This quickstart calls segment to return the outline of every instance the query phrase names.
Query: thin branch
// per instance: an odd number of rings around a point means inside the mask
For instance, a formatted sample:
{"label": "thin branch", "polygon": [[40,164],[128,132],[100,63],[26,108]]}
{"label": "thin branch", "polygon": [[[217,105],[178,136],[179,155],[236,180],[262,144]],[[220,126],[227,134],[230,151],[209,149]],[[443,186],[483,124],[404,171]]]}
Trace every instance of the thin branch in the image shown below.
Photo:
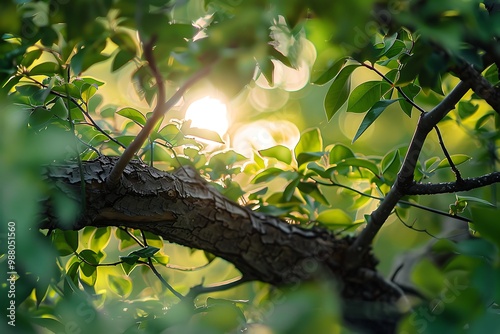
{"label": "thin branch", "polygon": [[183,301],[185,297],[174,289],[162,276],[155,267],[150,257],[149,257],[147,262],[146,264],[153,272],[165,287],[171,292],[178,298]]}
{"label": "thin branch", "polygon": [[147,245],[145,245],[132,233],[126,228],[124,227],[118,227],[118,228],[126,233],[141,247],[145,247]]}
{"label": "thin branch", "polygon": [[203,284],[195,285],[197,286],[192,287],[186,296],[186,299],[193,299],[197,296],[201,294],[211,293],[215,292],[224,291],[237,286],[241,284],[249,281],[245,276],[241,276],[235,278],[207,286],[203,286]]}
{"label": "thin branch", "polygon": [[[467,218],[450,214],[450,213],[435,209],[428,207],[415,203],[403,200],[399,200],[398,203],[403,204],[417,208],[426,211],[444,216],[455,219],[467,222],[471,222],[471,220]],[[362,196],[381,201],[385,200],[383,197],[379,197],[364,193],[358,190],[345,185],[344,185],[331,181],[331,183],[326,183],[313,179],[316,182],[321,185],[328,186],[337,186],[354,192]]]}
{"label": "thin branch", "polygon": [[459,170],[457,168],[452,160],[452,159],[448,152],[443,139],[440,131],[437,125],[433,128],[435,128],[438,138],[438,141],[447,160],[449,164],[455,175],[457,183],[458,182],[462,182],[463,180]]}
{"label": "thin branch", "polygon": [[168,264],[167,263],[166,268],[174,270],[189,272],[200,270],[207,267],[212,262],[208,262],[204,264],[199,266],[187,267],[170,264]]}
{"label": "thin branch", "polygon": [[363,257],[363,255],[367,253],[374,238],[397,204],[402,197],[409,193],[406,191],[412,186],[414,177],[414,171],[425,140],[428,134],[447,113],[450,112],[471,87],[466,82],[460,82],[443,100],[428,113],[422,113],[413,137],[395,183],[380,205],[371,215],[367,225],[349,248],[345,261],[347,268],[354,268],[359,264]]}
{"label": "thin branch", "polygon": [[136,137],[123,153],[115,165],[107,180],[107,185],[112,188],[117,185],[125,168],[136,153],[148,138],[157,122],[162,118],[164,114],[174,106],[191,86],[197,82],[210,71],[210,66],[204,67],[185,82],[172,96],[166,103],[165,89],[163,79],[156,64],[153,54],[153,50],[154,40],[151,40],[145,47],[144,53],[155,78],[158,90],[157,99],[157,103],[152,115]]}
{"label": "thin branch", "polygon": [[416,183],[407,189],[406,189],[405,193],[409,195],[430,195],[448,193],[452,193],[464,191],[468,191],[474,189],[487,186],[496,183],[500,183],[500,172],[492,172],[492,173],[481,176],[480,177],[463,179],[462,181],[458,182],[449,182],[432,184],[430,183],[426,184]]}

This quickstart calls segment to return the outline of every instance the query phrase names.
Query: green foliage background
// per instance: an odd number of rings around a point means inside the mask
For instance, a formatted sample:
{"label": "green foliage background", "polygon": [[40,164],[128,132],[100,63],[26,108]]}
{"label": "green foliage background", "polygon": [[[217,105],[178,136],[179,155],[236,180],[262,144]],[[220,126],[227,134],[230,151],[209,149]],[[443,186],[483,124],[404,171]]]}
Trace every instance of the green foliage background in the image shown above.
{"label": "green foliage background", "polygon": [[[78,209],[67,195],[39,178],[44,165],[67,159],[91,160],[100,154],[119,155],[149,118],[156,95],[153,75],[144,59],[142,43],[156,37],[154,54],[170,95],[188,78],[208,65],[212,73],[186,94],[185,103],[169,112],[137,157],[165,171],[187,164],[194,166],[225,195],[260,211],[279,216],[306,227],[321,225],[343,235],[354,235],[394,183],[418,119],[417,105],[427,111],[439,103],[459,81],[448,69],[464,61],[477,66],[492,85],[499,85],[497,65],[483,63],[484,44],[500,36],[499,14],[489,14],[481,1],[390,1],[389,22],[379,22],[373,1],[357,0],[348,2],[294,1],[98,1],[79,0],[73,1],[10,1],[0,13],[0,107],[1,233],[9,221],[16,222],[17,330],[29,332],[152,332],[214,333],[234,331],[246,327],[254,333],[330,333],[343,331],[335,286],[325,283],[281,290],[259,283],[248,283],[228,291],[199,296],[196,309],[183,304],[161,284],[146,262],[153,261],[169,284],[182,295],[197,284],[223,281],[239,275],[233,266],[200,251],[165,243],[157,236],[113,228],[86,228],[80,231],[38,231],[37,223],[49,214],[70,223]],[[415,308],[401,324],[400,332],[460,332],[466,327],[475,334],[499,326],[498,303],[500,298],[499,239],[497,185],[458,195],[414,196],[399,204],[374,245],[381,272],[389,276],[398,255],[419,248],[441,233],[433,250],[455,254],[442,268],[427,259],[418,262],[411,275],[412,282],[428,300]],[[469,93],[440,124],[447,148],[463,175],[476,176],[498,170],[498,114],[475,94]],[[226,137],[192,127],[182,120],[188,102],[210,93],[228,102],[232,126]],[[238,152],[236,137],[249,124],[265,125],[286,120],[297,134],[292,146],[287,135],[275,130],[274,145]],[[455,180],[436,138],[430,138],[420,158],[414,180],[429,183]],[[476,237],[455,244],[446,239],[452,235],[450,217],[415,208],[413,204],[466,217],[474,221],[469,227]],[[276,74],[286,69],[306,69],[307,83],[291,89],[286,78]],[[2,310],[6,309],[6,271],[2,270]],[[43,213],[42,201],[50,196],[55,212]],[[7,250],[2,238],[0,252]]]}

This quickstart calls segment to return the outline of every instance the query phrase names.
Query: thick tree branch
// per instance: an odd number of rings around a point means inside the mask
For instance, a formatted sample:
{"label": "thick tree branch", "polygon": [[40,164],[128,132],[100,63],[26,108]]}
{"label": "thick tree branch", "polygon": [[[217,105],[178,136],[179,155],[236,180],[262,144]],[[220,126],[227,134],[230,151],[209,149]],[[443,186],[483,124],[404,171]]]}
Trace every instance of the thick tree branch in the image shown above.
{"label": "thick tree branch", "polygon": [[[311,279],[322,273],[337,278],[342,284],[342,295],[348,299],[391,303],[401,297],[399,292],[390,290],[381,280],[371,278],[367,281],[361,269],[375,272],[376,260],[370,255],[365,257],[356,270],[348,272],[341,266],[347,249],[352,242],[351,238],[340,239],[326,229],[318,228],[304,229],[287,223],[275,217],[252,211],[225,198],[197,175],[196,171],[186,166],[173,173],[163,172],[134,160],[126,166],[120,185],[111,189],[106,186],[106,181],[117,159],[103,156],[93,161],[84,162],[83,169],[86,186],[87,208],[71,226],[62,226],[56,221],[45,221],[40,228],[80,229],[86,226],[121,226],[150,232],[162,237],[166,240],[186,246],[205,250],[234,264],[241,272],[244,280],[257,280],[277,285],[294,283]],[[81,201],[78,195],[80,187],[80,172],[76,163],[48,166],[46,173],[48,179],[71,198]]]}
{"label": "thick tree branch", "polygon": [[429,195],[447,193],[452,193],[464,191],[468,191],[474,189],[490,185],[496,183],[500,183],[500,172],[494,172],[489,174],[478,177],[473,178],[463,179],[457,182],[452,182],[432,184],[415,184],[406,190],[406,194],[411,195]]}
{"label": "thick tree branch", "polygon": [[354,268],[362,259],[364,254],[368,251],[375,236],[389,216],[400,199],[407,194],[408,189],[412,186],[414,177],[414,170],[425,140],[428,134],[447,113],[452,110],[469,89],[469,85],[461,81],[434,109],[427,113],[422,113],[413,137],[395,183],[385,198],[377,209],[371,214],[367,225],[355,241],[349,248],[345,264],[349,268]]}
{"label": "thick tree branch", "polygon": [[458,76],[461,80],[469,84],[472,89],[477,95],[483,99],[498,113],[500,113],[500,89],[493,87],[489,81],[485,78],[476,70],[471,66],[471,65],[467,64],[462,66],[456,66],[453,70]]}

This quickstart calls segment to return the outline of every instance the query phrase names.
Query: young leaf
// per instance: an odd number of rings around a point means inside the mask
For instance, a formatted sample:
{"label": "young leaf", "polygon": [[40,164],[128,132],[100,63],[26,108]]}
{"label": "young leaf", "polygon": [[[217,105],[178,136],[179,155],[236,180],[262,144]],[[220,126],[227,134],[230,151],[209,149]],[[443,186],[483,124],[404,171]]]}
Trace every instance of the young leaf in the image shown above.
{"label": "young leaf", "polygon": [[159,249],[159,248],[151,246],[148,246],[132,252],[127,256],[137,256],[142,258],[146,258],[151,257],[160,250]]}
{"label": "young leaf", "polygon": [[364,113],[378,101],[380,100],[381,96],[387,92],[391,87],[388,83],[383,82],[379,81],[369,81],[361,84],[356,87],[351,93],[349,97],[348,102],[347,112]]}
{"label": "young leaf", "polygon": [[266,149],[258,151],[261,156],[266,157],[276,158],[276,159],[289,165],[291,163],[292,159],[292,155],[290,150],[288,147],[281,145],[276,145],[276,146]]}
{"label": "young leaf", "polygon": [[331,150],[329,156],[329,163],[331,164],[335,164],[340,162],[344,159],[350,158],[354,158],[355,156],[351,149],[346,146],[342,144],[335,144],[333,148]]}
{"label": "young leaf", "polygon": [[121,68],[127,64],[133,59],[134,59],[135,55],[127,50],[120,50],[116,55],[113,60],[112,67],[112,72],[114,72]]}
{"label": "young leaf", "polygon": [[302,133],[299,141],[294,150],[295,157],[297,158],[301,153],[310,152],[319,152],[323,150],[323,145],[321,136],[319,128],[314,128]]}
{"label": "young leaf", "polygon": [[321,212],[317,217],[316,220],[325,225],[332,226],[338,226],[338,227],[342,226],[351,225],[353,221],[343,210],[339,209],[330,209]]}
{"label": "young leaf", "polygon": [[146,121],[146,119],[144,115],[136,109],[130,107],[126,107],[126,108],[121,109],[116,113],[131,120],[143,126],[145,125]]}
{"label": "young leaf", "polygon": [[198,128],[186,127],[181,130],[183,131],[184,135],[189,135],[208,140],[216,142],[223,144],[224,142],[218,133],[214,131],[206,129]]}
{"label": "young leaf", "polygon": [[329,205],[329,203],[325,196],[323,194],[318,187],[319,186],[315,183],[309,182],[300,182],[297,187],[301,192],[310,196],[320,203],[324,205]]}
{"label": "young leaf", "polygon": [[354,143],[366,130],[380,115],[389,105],[393,103],[398,100],[383,100],[376,102],[373,106],[366,114],[352,141]]}
{"label": "young leaf", "polygon": [[[456,154],[450,156],[452,161],[455,166],[457,166],[466,162],[473,158],[469,156],[464,154]],[[440,169],[448,167],[450,167],[450,165],[448,159],[443,159],[439,164],[436,169]]]}
{"label": "young leaf", "polygon": [[325,98],[324,104],[325,110],[327,116],[327,120],[330,121],[335,114],[344,104],[348,98],[350,89],[350,77],[352,73],[356,68],[361,65],[353,64],[344,67],[335,78],[329,89]]}
{"label": "young leaf", "polygon": [[379,171],[377,165],[371,161],[359,158],[348,158],[343,161],[337,165],[338,167],[347,166],[356,167],[360,167],[365,168],[369,170],[375,175],[379,175]]}
{"label": "young leaf", "polygon": [[344,65],[346,63],[347,59],[348,58],[344,57],[335,62],[331,67],[322,74],[319,78],[314,81],[313,80],[313,84],[318,85],[324,85],[335,77]]}

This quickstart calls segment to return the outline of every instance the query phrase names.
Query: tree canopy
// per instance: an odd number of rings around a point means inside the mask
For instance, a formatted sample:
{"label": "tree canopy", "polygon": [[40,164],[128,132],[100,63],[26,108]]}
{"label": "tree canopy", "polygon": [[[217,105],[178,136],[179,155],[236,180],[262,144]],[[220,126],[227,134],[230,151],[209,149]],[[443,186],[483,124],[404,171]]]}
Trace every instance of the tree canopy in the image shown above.
{"label": "tree canopy", "polygon": [[0,217],[1,309],[7,312],[1,327],[4,332],[78,333],[83,332],[164,333],[392,333],[453,332],[482,333],[500,326],[500,223],[498,216],[500,97],[500,1],[354,0],[350,1],[206,0],[17,0],[6,2],[0,13]]}

